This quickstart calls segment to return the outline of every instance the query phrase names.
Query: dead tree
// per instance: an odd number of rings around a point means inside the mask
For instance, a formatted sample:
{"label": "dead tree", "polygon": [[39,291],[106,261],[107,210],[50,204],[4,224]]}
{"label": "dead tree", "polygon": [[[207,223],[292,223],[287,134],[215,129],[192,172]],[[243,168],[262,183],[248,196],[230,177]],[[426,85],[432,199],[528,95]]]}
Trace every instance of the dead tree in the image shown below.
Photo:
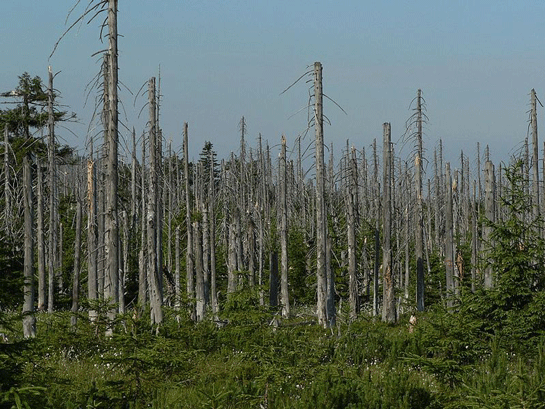
{"label": "dead tree", "polygon": [[391,206],[391,185],[392,181],[391,150],[391,127],[389,123],[383,123],[383,201],[384,199],[382,220],[383,228],[383,238],[382,242],[383,258],[382,266],[383,272],[383,301],[382,320],[386,322],[396,322],[396,316],[395,291],[394,275],[392,267],[391,232]]}
{"label": "dead tree", "polygon": [[23,159],[23,183],[24,205],[24,294],[23,317],[23,334],[25,338],[35,337],[36,333],[36,319],[34,315],[34,256],[34,242],[33,231],[34,223],[32,178],[31,167],[27,155]]}
{"label": "dead tree", "polygon": [[157,141],[158,135],[156,125],[156,96],[155,79],[153,76],[149,81],[148,87],[150,128],[149,133],[149,171],[148,194],[147,217],[147,243],[148,265],[148,275],[149,293],[151,309],[151,320],[152,324],[160,325],[163,319],[162,308],[162,295],[160,291],[159,275],[161,270],[159,265],[158,254],[160,250],[157,247],[157,237],[158,231],[157,227],[159,223],[157,211],[158,194],[157,190],[158,184],[158,174]]}
{"label": "dead tree", "polygon": [[56,179],[55,156],[55,125],[53,107],[54,102],[53,79],[53,74],[50,66],[49,68],[48,108],[48,128],[49,132],[48,155],[49,189],[49,235],[48,239],[49,243],[48,252],[49,257],[48,268],[48,313],[52,313],[54,308],[54,290],[55,274],[56,258],[57,236],[56,222],[57,218],[56,213],[57,208],[56,199]]}
{"label": "dead tree", "polygon": [[[487,160],[485,164],[485,217],[489,222],[494,223],[496,219],[495,192],[496,186],[495,179],[494,166],[491,161]],[[491,266],[487,265],[484,269],[484,288],[493,288],[493,272]],[[483,240],[490,250],[492,246],[491,240],[492,228],[486,221],[483,227]]]}
{"label": "dead tree", "polygon": [[327,277],[327,242],[327,220],[325,198],[325,175],[324,152],[323,119],[322,67],[321,62],[314,62],[314,95],[315,101],[314,110],[314,114],[316,161],[316,231],[317,273],[317,309],[318,323],[324,327],[329,327],[331,317],[328,316],[327,305],[328,298]]}
{"label": "dead tree", "polygon": [[[107,148],[106,165],[106,184],[105,188],[106,194],[105,225],[105,257],[106,261],[105,284],[105,297],[109,303],[116,304],[119,300],[118,280],[119,268],[119,229],[117,197],[118,193],[118,53],[117,42],[118,38],[117,25],[118,0],[108,0],[108,39],[109,43],[108,50],[108,64],[107,93],[108,97],[107,116],[107,132],[105,136],[105,144]],[[116,315],[116,308],[110,307],[108,317],[112,322]],[[111,329],[108,329],[107,333],[111,335]]]}
{"label": "dead tree", "polygon": [[357,277],[356,242],[356,230],[358,206],[358,173],[357,166],[356,149],[352,146],[351,153],[347,152],[348,166],[347,212],[348,216],[347,224],[348,258],[349,290],[350,318],[352,320],[356,319],[359,312],[359,297]]}
{"label": "dead tree", "polygon": [[281,143],[281,148],[279,172],[280,196],[280,233],[281,255],[281,295],[282,317],[288,318],[290,314],[290,310],[288,286],[288,222],[287,187],[286,156],[286,140],[284,136],[282,136]]}

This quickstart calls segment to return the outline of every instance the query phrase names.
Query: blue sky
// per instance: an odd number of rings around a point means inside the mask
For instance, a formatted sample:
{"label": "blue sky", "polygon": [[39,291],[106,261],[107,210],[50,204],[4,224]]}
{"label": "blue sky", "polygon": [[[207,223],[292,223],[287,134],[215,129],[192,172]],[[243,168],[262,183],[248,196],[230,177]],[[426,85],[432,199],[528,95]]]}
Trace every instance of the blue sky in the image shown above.
{"label": "blue sky", "polygon": [[[191,157],[196,158],[206,140],[212,142],[221,158],[239,149],[239,120],[244,114],[248,127],[247,142],[255,148],[259,132],[271,146],[277,146],[283,132],[290,147],[306,125],[306,112],[292,115],[307,104],[308,84],[301,82],[284,94],[279,94],[317,60],[324,66],[324,92],[344,108],[346,115],[330,102],[325,102],[325,112],[333,125],[325,127],[325,142],[333,145],[337,160],[347,140],[359,149],[370,146],[374,138],[381,139],[383,122],[391,122],[394,143],[404,134],[405,121],[411,114],[409,105],[419,87],[423,90],[429,118],[424,143],[430,158],[439,138],[443,139],[446,155],[455,168],[461,149],[474,162],[477,142],[490,145],[493,161],[506,160],[526,138],[530,90],[535,87],[538,97],[545,93],[545,1],[408,1],[190,0],[119,0],[120,81],[134,93],[161,67],[163,101],[161,123],[165,138],[172,141],[173,149],[180,151],[182,123],[188,121]],[[94,101],[94,92],[86,103],[86,86],[99,70],[98,58],[90,55],[106,47],[99,40],[99,20],[77,26],[64,38],[52,58],[48,58],[56,41],[67,27],[65,20],[76,0],[20,1],[4,3],[0,21],[0,36],[2,43],[1,91],[12,89],[16,84],[18,75],[25,71],[46,79],[48,63],[59,73],[55,84],[63,96],[62,102],[79,115],[81,122],[57,133],[66,143],[84,148]],[[146,111],[138,118],[146,97],[137,97],[122,89],[123,121],[140,134],[144,128]],[[84,10],[81,4],[67,21],[71,22]],[[537,117],[542,130],[543,110],[540,106]],[[312,143],[312,132],[302,144]],[[407,158],[409,151],[406,147],[400,154]]]}

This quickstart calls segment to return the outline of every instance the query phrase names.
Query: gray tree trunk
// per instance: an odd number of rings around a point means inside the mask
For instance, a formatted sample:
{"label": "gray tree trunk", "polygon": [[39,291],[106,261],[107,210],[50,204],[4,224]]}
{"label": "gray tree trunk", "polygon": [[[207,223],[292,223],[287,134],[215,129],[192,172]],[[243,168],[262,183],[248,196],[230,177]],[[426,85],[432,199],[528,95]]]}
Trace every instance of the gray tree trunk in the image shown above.
{"label": "gray tree trunk", "polygon": [[57,234],[55,221],[57,220],[56,213],[56,178],[55,155],[55,133],[53,105],[54,101],[53,80],[53,74],[50,66],[49,68],[48,108],[48,123],[49,137],[48,150],[49,184],[49,246],[48,251],[49,255],[48,270],[48,313],[52,313],[54,308],[54,292],[55,274],[56,258]]}
{"label": "gray tree trunk", "polygon": [[[491,161],[487,160],[485,164],[485,217],[491,222],[495,222],[496,220],[495,191],[496,187],[494,170],[494,166]],[[484,288],[493,288],[493,272],[491,267],[488,264],[484,269]],[[483,227],[483,241],[488,248],[492,247],[491,238],[492,228],[485,224]]]}
{"label": "gray tree trunk", "polygon": [[[105,235],[105,255],[106,263],[105,286],[105,297],[109,303],[115,304],[119,302],[118,292],[119,256],[119,231],[117,198],[118,188],[118,74],[117,22],[118,0],[108,0],[108,37],[109,41],[108,56],[108,122],[107,143],[106,188]],[[114,321],[116,314],[116,308],[110,307],[108,314],[109,321]],[[107,335],[111,335],[113,329],[111,327],[107,329]]]}
{"label": "gray tree trunk", "polygon": [[350,319],[355,320],[359,313],[359,304],[357,274],[356,245],[356,231],[358,200],[358,193],[357,186],[358,180],[356,151],[353,146],[350,153],[346,152],[349,163],[349,171],[348,176],[349,178],[347,196],[348,200],[347,206],[348,214],[347,227],[348,257],[349,291]]}
{"label": "gray tree trunk", "polygon": [[147,196],[146,183],[146,149],[145,138],[143,134],[142,139],[142,154],[141,177],[141,236],[139,256],[139,272],[138,295],[138,303],[141,310],[143,310],[148,298],[147,295],[148,288],[147,271],[147,262],[146,257],[147,253],[146,248],[147,239],[146,235],[147,227],[147,211],[146,200]]}
{"label": "gray tree trunk", "polygon": [[185,191],[186,213],[187,244],[186,259],[186,284],[188,301],[191,319],[195,319],[195,309],[193,300],[194,298],[194,264],[193,245],[191,215],[191,203],[189,181],[190,177],[189,172],[188,136],[188,125],[186,121],[183,126],[183,130],[184,146],[183,145],[184,163]]}
{"label": "gray tree trunk", "polygon": [[322,67],[321,62],[314,62],[314,95],[315,101],[314,114],[316,161],[316,231],[317,273],[317,314],[319,326],[329,327],[329,321],[327,313],[327,301],[328,297],[327,278],[327,257],[326,253],[327,249],[327,220],[325,198],[325,175],[324,152],[323,119]]}
{"label": "gray tree trunk", "polygon": [[162,296],[160,292],[158,255],[159,251],[157,247],[158,221],[157,209],[158,197],[158,176],[157,139],[158,137],[156,125],[156,98],[155,79],[153,76],[149,82],[150,129],[149,134],[149,153],[150,159],[149,170],[147,222],[148,277],[151,312],[151,320],[152,324],[161,325],[163,318],[161,306],[162,304]]}
{"label": "gray tree trunk", "polygon": [[74,250],[74,267],[72,289],[71,327],[75,328],[77,324],[77,315],[79,308],[80,278],[80,258],[81,250],[82,218],[82,202],[79,185],[79,183],[76,188],[76,224]]}
{"label": "gray tree trunk", "polygon": [[[97,300],[98,287],[97,272],[98,274],[97,253],[97,216],[96,212],[97,208],[96,191],[96,176],[95,163],[93,160],[93,148],[91,142],[90,156],[87,162],[87,195],[88,205],[87,232],[88,268],[88,280],[87,284],[88,298],[91,304]],[[89,318],[93,323],[97,318],[97,312],[92,306],[89,310]]]}
{"label": "gray tree trunk", "polygon": [[46,262],[44,236],[44,221],[43,174],[41,160],[37,160],[37,246],[38,258],[37,262],[38,272],[38,311],[44,311],[46,307]]}
{"label": "gray tree trunk", "polygon": [[422,162],[423,158],[422,131],[423,120],[422,115],[422,100],[421,91],[419,88],[417,98],[417,131],[416,135],[417,139],[417,151],[415,159],[416,179],[416,194],[417,208],[416,223],[415,252],[417,268],[417,290],[416,299],[418,311],[424,311],[424,276],[423,253],[423,209],[422,186]]}
{"label": "gray tree trunk", "polygon": [[445,221],[445,249],[444,251],[445,257],[444,261],[446,274],[446,289],[447,307],[451,309],[454,305],[455,277],[455,260],[454,243],[453,220],[453,182],[451,176],[450,162],[446,162],[446,183],[445,190],[446,198]]}
{"label": "gray tree trunk", "polygon": [[282,136],[281,143],[280,166],[279,182],[280,184],[280,204],[279,202],[281,216],[280,225],[281,262],[281,294],[280,303],[282,307],[282,318],[289,318],[290,310],[288,284],[288,229],[287,222],[288,224],[287,188],[286,155],[286,140],[284,136]]}
{"label": "gray tree trunk", "polygon": [[533,183],[532,182],[533,190],[533,213],[534,218],[538,218],[540,213],[539,192],[539,159],[538,136],[537,113],[537,98],[536,93],[533,88],[531,91],[531,119],[532,141],[532,148],[533,146],[532,157]]}
{"label": "gray tree trunk", "polygon": [[391,159],[391,127],[389,123],[383,123],[383,130],[383,218],[383,260],[382,264],[383,272],[383,301],[382,320],[386,322],[396,322],[395,288],[394,277],[392,266],[391,233],[391,184],[392,180]]}
{"label": "gray tree trunk", "polygon": [[23,334],[25,338],[36,337],[36,319],[34,315],[34,249],[33,226],[34,222],[33,207],[32,175],[29,161],[27,155],[23,159],[23,173],[24,213],[24,294],[23,317]]}

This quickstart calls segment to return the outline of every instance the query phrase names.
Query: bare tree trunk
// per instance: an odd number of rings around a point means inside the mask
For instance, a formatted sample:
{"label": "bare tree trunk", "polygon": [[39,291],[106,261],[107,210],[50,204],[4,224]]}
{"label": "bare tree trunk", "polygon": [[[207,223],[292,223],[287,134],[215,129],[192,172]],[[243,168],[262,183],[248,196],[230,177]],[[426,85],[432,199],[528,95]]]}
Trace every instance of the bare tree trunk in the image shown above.
{"label": "bare tree trunk", "polygon": [[33,209],[33,201],[32,176],[30,164],[27,155],[23,159],[23,180],[24,184],[23,188],[24,198],[24,294],[23,317],[23,334],[25,338],[36,337],[36,320],[34,314],[34,269],[33,265],[34,261],[34,250],[33,227],[34,222]]}
{"label": "bare tree trunk", "polygon": [[281,262],[281,298],[280,303],[282,307],[282,318],[289,318],[290,312],[288,285],[288,231],[287,220],[288,216],[287,199],[286,195],[287,191],[286,152],[286,140],[284,136],[282,136],[281,143],[280,166],[280,173],[279,177],[280,189],[280,204],[279,202],[281,216],[280,225]]}
{"label": "bare tree trunk", "polygon": [[180,310],[180,299],[181,295],[180,282],[180,226],[177,226],[175,230],[175,297],[174,306],[176,310]]}
{"label": "bare tree trunk", "polygon": [[453,183],[451,176],[450,163],[446,162],[446,191],[445,228],[445,256],[446,286],[447,307],[451,309],[454,305],[454,294],[455,288],[454,267],[455,259],[454,244],[453,221]]}
{"label": "bare tree trunk", "polygon": [[163,319],[161,306],[162,304],[162,297],[160,293],[158,255],[159,249],[157,249],[158,220],[157,209],[158,194],[157,190],[158,184],[157,140],[156,115],[155,77],[152,77],[149,82],[150,127],[149,136],[149,153],[150,157],[149,172],[147,218],[147,239],[148,261],[148,275],[149,291],[151,310],[151,320],[152,324],[160,325]]}
{"label": "bare tree trunk", "polygon": [[44,214],[43,191],[43,174],[41,161],[37,160],[37,244],[38,258],[37,262],[38,270],[38,311],[44,311],[46,304],[46,283],[45,266],[46,262],[45,255],[44,230]]}
{"label": "bare tree trunk", "polygon": [[193,221],[193,242],[194,248],[193,253],[195,257],[195,288],[196,310],[196,320],[201,322],[204,318],[205,309],[204,290],[204,280],[203,263],[202,240],[202,229],[199,221]]}
{"label": "bare tree trunk", "polygon": [[188,125],[186,121],[183,126],[183,130],[184,146],[183,145],[184,163],[185,189],[186,213],[187,245],[186,258],[186,284],[188,301],[191,319],[195,319],[195,312],[193,298],[194,300],[194,263],[191,215],[191,206],[189,182],[190,177],[189,172],[188,136]]}
{"label": "bare tree trunk", "polygon": [[357,168],[356,149],[352,147],[351,153],[346,152],[349,163],[349,178],[347,195],[348,201],[347,205],[348,209],[347,231],[348,251],[349,294],[350,314],[350,319],[355,320],[359,313],[359,303],[357,278],[356,247],[356,229],[358,202],[358,196],[357,185],[358,179]]}
{"label": "bare tree trunk", "polygon": [[391,127],[389,123],[384,123],[383,128],[383,196],[384,200],[383,207],[383,261],[382,265],[383,269],[383,301],[382,320],[386,322],[396,322],[395,290],[394,285],[394,275],[392,269],[391,232],[391,184],[392,180],[391,161]]}
{"label": "bare tree trunk", "polygon": [[416,298],[418,311],[424,311],[424,277],[423,254],[423,225],[422,180],[422,159],[423,161],[422,130],[423,121],[422,114],[422,102],[421,91],[419,88],[417,98],[417,131],[416,135],[417,139],[417,153],[415,158],[416,180],[416,197],[417,201],[416,230],[416,237],[415,252],[417,267],[417,291]]}
{"label": "bare tree trunk", "polygon": [[533,151],[532,155],[533,177],[533,202],[534,218],[538,218],[540,213],[539,192],[539,159],[538,136],[537,113],[537,99],[535,89],[531,89],[531,118],[532,140]]}
{"label": "bare tree trunk", "polygon": [[[495,181],[494,166],[491,161],[487,160],[485,164],[485,217],[491,222],[495,222],[496,218],[495,193]],[[493,272],[491,267],[488,264],[484,269],[484,288],[493,288]],[[492,228],[485,224],[483,227],[483,241],[489,249],[492,246],[491,239]]]}
{"label": "bare tree trunk", "polygon": [[327,281],[327,257],[326,253],[327,249],[327,220],[325,200],[325,177],[323,123],[322,64],[316,61],[314,64],[314,89],[315,105],[314,110],[315,134],[316,140],[315,144],[316,154],[316,212],[317,234],[316,238],[317,254],[317,309],[318,323],[324,327],[329,327],[329,320],[327,314],[327,300],[328,296]]}
{"label": "bare tree trunk", "polygon": [[[119,301],[118,294],[119,254],[119,231],[117,197],[118,185],[118,79],[117,19],[118,5],[117,0],[108,0],[108,37],[109,41],[108,56],[108,128],[106,145],[108,150],[107,159],[105,229],[105,255],[107,267],[105,285],[105,297],[109,303],[115,304]],[[113,321],[116,315],[116,308],[110,307],[108,314],[109,321]],[[111,335],[114,330],[110,326],[107,330],[107,335]]]}
{"label": "bare tree trunk", "polygon": [[[98,267],[97,262],[97,221],[96,208],[97,204],[96,195],[96,176],[95,163],[93,160],[93,148],[91,142],[90,156],[87,162],[87,189],[88,211],[87,229],[88,269],[88,282],[87,286],[88,292],[88,298],[91,304],[97,300],[98,285],[97,278]],[[92,306],[89,310],[89,318],[93,323],[97,318],[97,312]]]}
{"label": "bare tree trunk", "polygon": [[213,317],[216,318],[219,311],[217,298],[216,277],[216,238],[215,231],[216,227],[215,222],[215,186],[214,163],[214,158],[212,149],[209,154],[210,169],[209,180],[209,198],[208,202],[209,210],[209,226],[210,234],[209,232],[210,248],[210,282],[211,302]]}
{"label": "bare tree trunk", "polygon": [[146,187],[146,158],[145,139],[143,134],[142,139],[142,153],[141,176],[141,236],[139,256],[139,272],[138,295],[138,303],[141,310],[143,310],[147,300],[148,283],[147,279],[146,246],[147,215],[146,196],[147,192]]}
{"label": "bare tree trunk", "polygon": [[380,185],[378,181],[378,159],[376,142],[376,138],[373,143],[374,173],[374,208],[375,221],[374,242],[374,253],[373,290],[373,316],[379,316],[379,280],[380,258],[380,227],[381,213],[380,209],[381,205],[380,196]]}
{"label": "bare tree trunk", "polygon": [[[72,314],[71,319],[71,325],[74,329],[77,324],[77,315],[79,307],[80,279],[80,256],[81,252],[82,212],[82,202],[79,185],[79,183],[76,188],[76,224],[74,250],[74,268],[72,288],[72,306],[71,310]],[[79,174],[78,179],[79,181]]]}
{"label": "bare tree trunk", "polygon": [[53,82],[53,74],[50,66],[49,69],[48,109],[48,120],[49,140],[48,151],[49,173],[49,188],[50,192],[49,203],[49,240],[48,287],[48,313],[52,313],[54,308],[54,291],[57,237],[56,233],[56,196],[55,198],[56,189],[55,147],[54,117],[53,106],[54,99]]}

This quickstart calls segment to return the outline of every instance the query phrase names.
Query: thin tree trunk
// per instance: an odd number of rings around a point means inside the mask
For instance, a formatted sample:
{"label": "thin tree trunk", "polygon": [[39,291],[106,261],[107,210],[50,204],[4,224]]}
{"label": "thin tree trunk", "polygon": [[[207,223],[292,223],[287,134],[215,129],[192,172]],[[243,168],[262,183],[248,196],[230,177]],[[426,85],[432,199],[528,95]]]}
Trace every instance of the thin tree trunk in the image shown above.
{"label": "thin tree trunk", "polygon": [[329,327],[329,320],[327,314],[327,300],[328,296],[327,279],[327,257],[326,253],[327,249],[327,220],[325,200],[325,178],[323,120],[322,68],[321,62],[314,62],[314,95],[315,101],[314,114],[316,161],[316,213],[317,233],[316,237],[317,255],[317,313],[319,326]]}
{"label": "thin tree trunk", "polygon": [[191,319],[195,319],[195,312],[193,298],[194,300],[194,263],[191,215],[191,206],[189,182],[190,177],[189,172],[188,136],[188,125],[186,121],[183,126],[183,130],[184,146],[183,145],[184,163],[185,189],[186,213],[187,245],[186,258],[186,284],[188,301]]}
{"label": "thin tree trunk", "polygon": [[45,266],[46,262],[45,255],[44,230],[44,214],[43,191],[43,174],[41,161],[37,160],[37,246],[38,258],[37,262],[38,270],[38,311],[44,311],[46,307],[46,277]]}
{"label": "thin tree trunk", "polygon": [[49,173],[49,188],[50,192],[49,203],[49,240],[48,287],[48,313],[52,313],[54,308],[54,290],[56,258],[57,235],[56,226],[56,199],[55,195],[56,191],[55,147],[55,138],[54,119],[53,104],[54,100],[53,81],[53,74],[50,66],[49,69],[48,109],[48,120],[49,140],[48,151]]}
{"label": "thin tree trunk", "polygon": [[[494,166],[491,161],[487,160],[485,164],[485,217],[491,222],[495,222],[496,218],[495,193],[495,181]],[[488,264],[484,269],[484,288],[493,288],[493,272],[491,267]],[[483,241],[489,249],[492,247],[491,238],[492,228],[485,224],[483,227]]]}
{"label": "thin tree trunk", "polygon": [[97,312],[92,305],[97,299],[98,286],[97,277],[98,268],[97,261],[97,221],[96,208],[97,204],[96,195],[96,176],[95,163],[93,160],[93,148],[91,142],[90,156],[87,162],[87,189],[88,211],[87,229],[88,269],[88,282],[87,284],[88,296],[91,306],[89,310],[89,318],[93,323],[97,318]]}
{"label": "thin tree trunk", "polygon": [[415,251],[417,270],[417,292],[416,296],[417,308],[418,311],[424,311],[424,277],[423,254],[423,209],[422,186],[422,162],[423,158],[422,133],[423,118],[422,117],[422,102],[421,91],[419,88],[417,98],[417,153],[415,158],[416,180],[416,191],[417,207],[416,224]]}
{"label": "thin tree trunk", "polygon": [[280,173],[279,177],[280,189],[280,211],[281,215],[280,232],[281,256],[281,296],[280,303],[282,307],[282,318],[289,318],[290,312],[288,285],[288,231],[287,220],[288,216],[287,197],[287,187],[286,156],[286,140],[284,136],[282,136],[281,143],[280,166]]}
{"label": "thin tree trunk", "polygon": [[391,161],[391,127],[389,123],[384,123],[383,128],[383,197],[384,201],[383,206],[383,261],[382,265],[383,271],[383,301],[382,320],[386,322],[396,322],[395,290],[394,285],[394,276],[392,266],[391,235],[391,184],[392,180]]}
{"label": "thin tree trunk", "polygon": [[[108,37],[109,41],[108,56],[108,113],[107,152],[107,159],[105,229],[105,252],[106,266],[105,297],[109,303],[115,304],[119,301],[118,292],[119,257],[119,231],[117,197],[118,191],[118,76],[117,22],[118,0],[108,0]],[[117,309],[110,307],[108,314],[109,321],[114,321]],[[106,335],[112,335],[113,328],[109,327]]]}
{"label": "thin tree trunk", "polygon": [[23,174],[24,210],[24,294],[23,317],[23,334],[25,338],[36,337],[36,319],[34,315],[34,257],[34,250],[33,227],[34,222],[33,207],[32,175],[29,161],[27,155],[23,159]]}
{"label": "thin tree trunk", "polygon": [[533,208],[534,212],[533,216],[537,219],[540,213],[539,192],[539,157],[538,136],[537,113],[537,99],[535,89],[531,89],[531,118],[532,140],[532,145],[533,149],[532,156],[533,182]]}
{"label": "thin tree trunk", "polygon": [[74,249],[74,268],[72,290],[71,326],[75,328],[77,324],[77,315],[79,308],[80,278],[80,256],[81,252],[82,212],[82,201],[80,193],[79,184],[76,188],[76,225]]}
{"label": "thin tree trunk", "polygon": [[447,308],[452,308],[454,305],[454,294],[455,288],[454,267],[455,259],[454,244],[453,221],[453,183],[451,176],[450,163],[446,162],[446,184],[445,188],[446,198],[445,221],[445,248],[444,252],[445,256],[446,288]]}
{"label": "thin tree trunk", "polygon": [[351,155],[347,152],[347,157],[349,161],[349,178],[347,195],[348,201],[347,205],[348,209],[347,231],[348,251],[349,294],[350,314],[350,319],[354,321],[359,313],[359,301],[358,292],[356,254],[356,223],[358,204],[357,179],[357,169],[356,150],[352,146]]}
{"label": "thin tree trunk", "polygon": [[149,82],[150,127],[149,138],[149,152],[150,157],[149,172],[147,218],[147,239],[148,261],[148,278],[151,309],[151,320],[152,324],[160,325],[163,319],[161,306],[162,304],[162,297],[160,293],[158,256],[159,250],[157,247],[158,221],[157,209],[158,195],[157,189],[158,185],[158,175],[157,140],[156,115],[155,77],[152,77]]}

